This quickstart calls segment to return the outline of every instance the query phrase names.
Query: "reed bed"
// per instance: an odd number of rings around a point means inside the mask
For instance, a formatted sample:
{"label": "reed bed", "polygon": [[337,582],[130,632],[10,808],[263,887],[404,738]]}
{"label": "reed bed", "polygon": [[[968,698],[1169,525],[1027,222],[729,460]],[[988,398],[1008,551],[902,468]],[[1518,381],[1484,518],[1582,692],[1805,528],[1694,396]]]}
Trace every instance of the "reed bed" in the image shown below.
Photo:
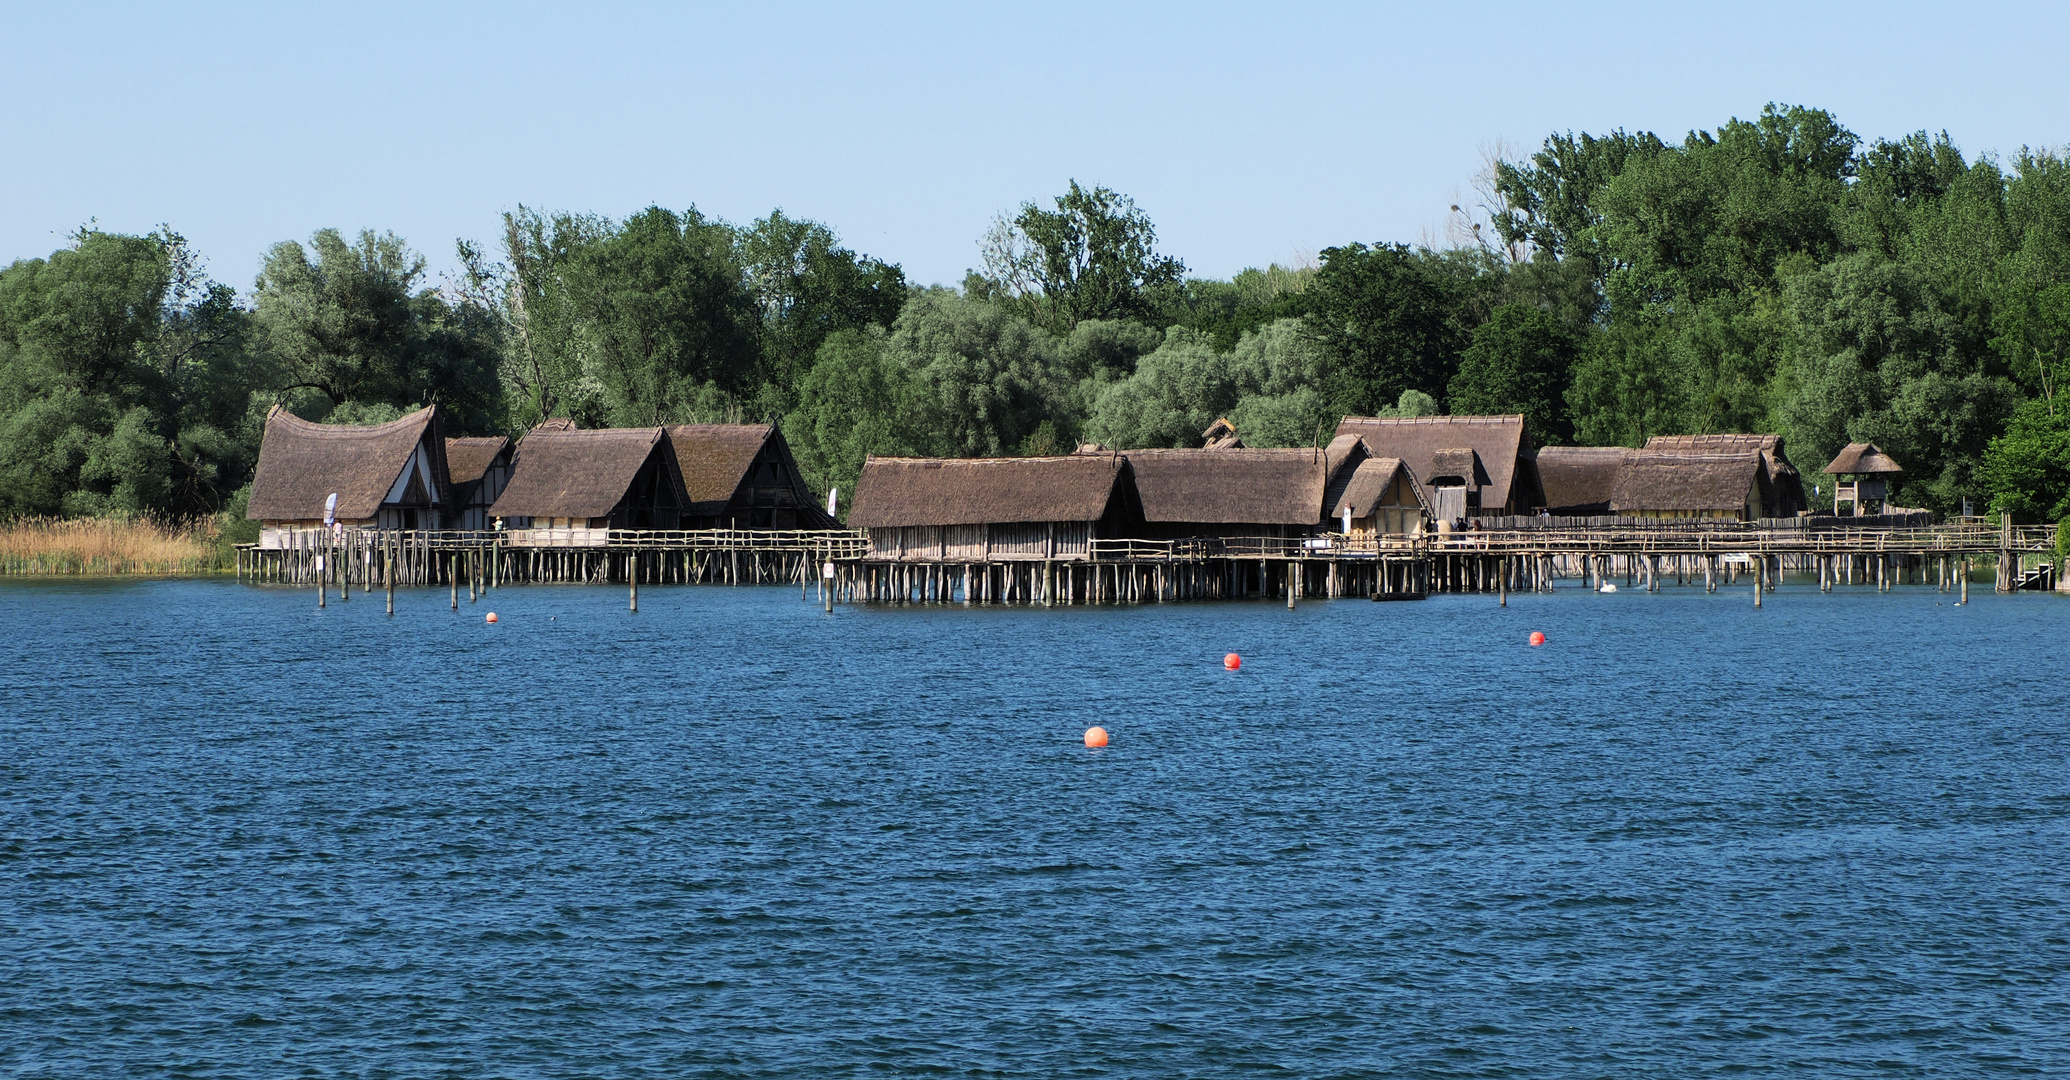
{"label": "reed bed", "polygon": [[160,576],[204,575],[225,572],[231,565],[231,548],[216,521],[207,519],[186,523],[168,523],[144,519],[35,519],[0,523],[0,575],[17,576],[44,575],[69,576],[104,575]]}

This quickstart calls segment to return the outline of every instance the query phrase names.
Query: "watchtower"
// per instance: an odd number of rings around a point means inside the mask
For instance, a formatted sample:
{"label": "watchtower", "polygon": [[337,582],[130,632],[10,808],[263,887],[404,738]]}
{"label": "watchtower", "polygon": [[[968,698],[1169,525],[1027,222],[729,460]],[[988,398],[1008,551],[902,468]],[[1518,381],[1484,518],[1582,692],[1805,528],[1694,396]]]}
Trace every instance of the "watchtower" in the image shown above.
{"label": "watchtower", "polygon": [[1848,513],[1858,517],[1866,512],[1866,504],[1875,503],[1875,513],[1882,513],[1886,507],[1890,483],[1903,474],[1902,468],[1893,458],[1871,443],[1850,443],[1823,471],[1836,477],[1835,502],[1834,507],[1836,515],[1844,513],[1840,508],[1843,502],[1850,504]]}

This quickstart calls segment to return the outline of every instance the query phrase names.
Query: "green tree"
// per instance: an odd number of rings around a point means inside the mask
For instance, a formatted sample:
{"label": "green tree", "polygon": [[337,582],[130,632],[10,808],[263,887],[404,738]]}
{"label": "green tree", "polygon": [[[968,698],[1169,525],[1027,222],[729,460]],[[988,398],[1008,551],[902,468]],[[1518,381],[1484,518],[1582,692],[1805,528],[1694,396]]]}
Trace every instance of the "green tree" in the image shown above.
{"label": "green tree", "polygon": [[602,423],[618,426],[643,426],[688,420],[753,389],[759,371],[758,316],[734,255],[732,230],[691,210],[682,215],[652,206],[627,220],[613,235],[573,251],[569,271],[582,326],[582,370],[602,392],[594,398]]}
{"label": "green tree", "polygon": [[1875,441],[1908,469],[1896,498],[1905,503],[1947,510],[1978,490],[1976,471],[1990,438],[2002,429],[2022,395],[1979,341],[1978,329],[1942,305],[1936,284],[1914,267],[1862,251],[1792,280],[1787,297],[1797,335],[1782,415],[1792,445],[1812,459],[1826,459],[1850,441]]}
{"label": "green tree", "polygon": [[1466,338],[1454,316],[1455,290],[1446,276],[1404,245],[1350,245],[1324,250],[1322,265],[1308,291],[1309,313],[1305,320],[1330,364],[1323,396],[1341,413],[1371,415],[1410,388],[1434,395],[1443,394]]}
{"label": "green tree", "polygon": [[817,222],[790,218],[778,210],[741,231],[737,244],[739,260],[760,315],[764,375],[777,399],[784,399],[815,358],[821,343],[837,331],[891,326],[905,303],[908,290],[901,268],[840,247],[832,230]]}
{"label": "green tree", "polygon": [[1512,303],[1497,309],[1490,320],[1477,328],[1447,391],[1452,411],[1461,414],[1525,414],[1529,431],[1542,442],[1557,444],[1572,440],[1564,396],[1580,345],[1575,333],[1548,312],[1535,307]]}
{"label": "green tree", "polygon": [[1072,382],[1062,364],[1056,339],[996,304],[967,299],[950,290],[937,288],[915,292],[884,341],[885,359],[908,375],[913,390],[911,430],[923,433],[928,452],[953,456],[995,456],[1015,451],[1048,420],[1057,431],[1075,430],[1075,420],[1057,406],[1068,400]]}
{"label": "green tree", "polygon": [[919,438],[904,427],[915,406],[911,374],[886,360],[883,331],[843,329],[830,333],[820,346],[814,363],[798,384],[798,405],[784,420],[784,430],[808,484],[820,494],[833,487],[849,493],[868,455],[911,455],[918,452]]}
{"label": "green tree", "polygon": [[1185,264],[1155,251],[1156,231],[1150,219],[1130,198],[1099,186],[1087,191],[1072,180],[1066,193],[1056,198],[1054,211],[1029,201],[1013,219],[1000,218],[983,242],[984,275],[973,281],[975,295],[1005,299],[1039,325],[1061,335],[1082,320],[1150,317],[1184,279]]}
{"label": "green tree", "polygon": [[2045,402],[2031,399],[2016,410],[2003,434],[1991,440],[1978,470],[1993,511],[2010,512],[2023,522],[2070,520],[2070,410],[2050,410]]}
{"label": "green tree", "polygon": [[[271,390],[319,420],[341,405],[385,405],[403,409],[438,403],[449,413],[455,433],[500,429],[503,411],[497,342],[484,314],[464,304],[457,308],[432,289],[418,290],[425,262],[394,234],[363,230],[353,244],[332,228],[314,233],[309,249],[291,240],[272,247],[255,286],[254,339],[275,369]],[[319,401],[297,391],[316,391]]]}
{"label": "green tree", "polygon": [[1233,410],[1241,398],[1241,385],[1230,357],[1215,350],[1206,335],[1176,325],[1168,330],[1160,348],[1141,358],[1131,376],[1101,388],[1085,427],[1087,438],[1117,449],[1189,447],[1200,445],[1200,435],[1215,419]]}
{"label": "green tree", "polygon": [[199,514],[217,509],[222,486],[239,484],[255,451],[256,435],[243,430],[252,366],[243,348],[245,317],[227,287],[208,281],[184,239],[167,229],[142,238],[87,230],[49,258],[20,261],[0,271],[0,514]]}

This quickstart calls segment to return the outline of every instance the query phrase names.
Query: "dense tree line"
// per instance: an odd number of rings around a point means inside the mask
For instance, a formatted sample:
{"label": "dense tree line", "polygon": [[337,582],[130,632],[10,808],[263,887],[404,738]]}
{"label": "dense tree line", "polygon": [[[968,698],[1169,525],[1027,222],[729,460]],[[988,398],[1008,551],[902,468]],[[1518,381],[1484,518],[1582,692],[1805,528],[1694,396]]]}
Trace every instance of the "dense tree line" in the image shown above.
{"label": "dense tree line", "polygon": [[960,288],[911,286],[897,265],[846,249],[827,226],[776,212],[743,226],[654,206],[623,219],[517,208],[495,245],[459,244],[460,276],[428,283],[423,260],[392,234],[325,231],[271,248],[248,294],[206,278],[187,242],[167,228],[143,238],[83,229],[63,251],[0,269],[0,514],[200,514],[239,507],[266,409],[277,401],[311,419],[368,423],[437,401],[460,432],[518,432],[551,415],[595,426],[732,419],[780,421],[814,484],[847,488],[869,453],[988,455],[1058,452],[1086,440],[1117,447],[1192,445],[1215,417],[1228,416],[1253,445],[1315,445],[1344,413],[1526,412],[1540,442],[1632,445],[1659,433],[1779,431],[1810,473],[1848,441],[1876,441],[1908,466],[1897,500],[1948,511],[1970,496],[2034,519],[2070,516],[2070,401],[2057,402],[2070,349],[2070,161],[2049,151],[1967,161],[1944,134],[1865,142],[1821,110],[1774,107],[1670,143],[1650,133],[1555,134],[1528,158],[1495,162],[1452,245],[1341,244],[1309,264],[1204,280],[1159,248],[1152,219],[1123,194],[1073,182],[1063,195],[1001,216]]}

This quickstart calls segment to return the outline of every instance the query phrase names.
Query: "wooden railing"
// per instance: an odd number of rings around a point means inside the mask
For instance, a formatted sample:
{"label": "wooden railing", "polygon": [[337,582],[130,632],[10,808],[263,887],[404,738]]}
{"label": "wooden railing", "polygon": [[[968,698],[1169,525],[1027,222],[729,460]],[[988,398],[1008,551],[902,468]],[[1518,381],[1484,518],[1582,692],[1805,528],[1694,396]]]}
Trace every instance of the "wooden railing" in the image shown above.
{"label": "wooden railing", "polygon": [[865,534],[852,530],[758,530],[754,529],[648,530],[572,527],[493,530],[380,530],[359,528],[328,531],[319,529],[295,530],[285,549],[322,551],[331,548],[379,548],[398,543],[407,548],[447,551],[483,549],[493,545],[508,548],[603,548],[655,550],[810,552],[836,558],[860,557],[866,548]]}

